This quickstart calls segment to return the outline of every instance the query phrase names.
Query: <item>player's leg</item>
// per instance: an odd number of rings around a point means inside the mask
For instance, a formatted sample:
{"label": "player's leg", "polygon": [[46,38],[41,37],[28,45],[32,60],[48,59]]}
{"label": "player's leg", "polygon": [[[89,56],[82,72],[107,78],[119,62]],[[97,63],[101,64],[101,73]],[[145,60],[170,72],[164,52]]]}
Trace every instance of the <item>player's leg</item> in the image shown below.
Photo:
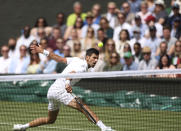
{"label": "player's leg", "polygon": [[47,124],[53,124],[56,120],[59,110],[54,110],[56,111],[48,111],[48,115],[49,116],[45,117],[38,118],[26,124],[22,125],[20,124],[14,125],[14,128],[12,129],[19,131],[17,130],[21,131],[26,130],[28,128],[35,127]]}
{"label": "player's leg", "polygon": [[[81,103],[84,107],[90,114],[94,119],[96,121],[96,125],[100,128],[101,128],[102,131],[115,131],[113,130],[109,127],[105,126],[103,122],[100,120],[99,119],[96,115],[90,108],[88,108],[90,107],[85,104],[80,100]],[[78,110],[84,114],[88,119],[89,120],[92,122],[89,117],[88,115],[77,102],[75,99],[71,99],[73,100],[67,105],[70,107]]]}

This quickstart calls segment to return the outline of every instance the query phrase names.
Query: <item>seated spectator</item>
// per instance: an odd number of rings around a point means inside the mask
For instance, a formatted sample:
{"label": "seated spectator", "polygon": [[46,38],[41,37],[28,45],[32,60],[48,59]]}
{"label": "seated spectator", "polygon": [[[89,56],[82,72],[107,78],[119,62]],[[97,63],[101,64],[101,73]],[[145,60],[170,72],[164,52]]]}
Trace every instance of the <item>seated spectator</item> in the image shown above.
{"label": "seated spectator", "polygon": [[79,41],[80,40],[78,36],[78,32],[77,29],[72,29],[71,31],[71,35],[70,39],[66,41],[66,45],[70,46],[71,49],[73,49],[74,40],[75,41]]}
{"label": "seated spectator", "polygon": [[37,35],[39,27],[40,28],[44,29],[49,26],[48,25],[48,24],[45,18],[44,17],[41,17],[37,18],[37,19],[34,26],[31,30],[30,34],[34,36],[35,38]]}
{"label": "seated spectator", "polygon": [[27,47],[25,45],[21,45],[19,49],[20,52],[20,56],[15,57],[11,60],[9,70],[8,68],[8,73],[18,74],[27,73],[27,69],[30,62],[30,59],[28,55],[27,54]]}
{"label": "seated spectator", "polygon": [[113,35],[114,31],[109,25],[109,21],[105,18],[107,17],[102,17],[100,20],[100,24],[99,22],[100,28],[102,28],[104,30],[105,34],[106,37],[109,38],[113,38]]}
{"label": "seated spectator", "polygon": [[171,37],[175,37],[175,38],[179,39],[181,35],[181,19],[177,17],[176,17],[174,21],[173,20],[173,24],[171,32]]}
{"label": "seated spectator", "polygon": [[109,59],[109,62],[107,63],[106,64],[104,67],[103,71],[121,71],[122,69],[122,65],[120,63],[120,57],[118,53],[116,52],[112,52]]}
{"label": "seated spectator", "polygon": [[63,50],[64,57],[72,57],[71,54],[71,50],[70,46],[66,45],[64,45]]}
{"label": "seated spectator", "polygon": [[[123,51],[123,55],[120,60],[121,64],[124,65],[125,64],[124,53],[127,52],[131,52],[131,49],[130,45],[127,43],[124,45]],[[132,54],[133,53],[131,53],[131,54]]]}
{"label": "seated spectator", "polygon": [[123,11],[126,15],[126,22],[130,24],[132,24],[133,18],[134,20],[135,15],[135,11],[134,14],[132,11],[131,13],[131,8],[129,3],[128,2],[124,2],[122,5],[122,9],[120,10],[124,10]]}
{"label": "seated spectator", "polygon": [[18,56],[19,58],[20,54],[19,50],[21,45],[27,46],[25,47],[28,48],[30,44],[34,39],[35,41],[35,37],[31,35],[30,34],[30,30],[31,30],[29,26],[25,26],[23,30],[23,36],[22,34],[18,40],[17,39],[17,44],[15,49],[16,51],[16,56]]}
{"label": "seated spectator", "polygon": [[73,50],[71,52],[71,56],[74,57],[84,58],[85,54],[85,52],[81,50],[81,45],[80,41],[74,41]]}
{"label": "seated spectator", "polygon": [[56,24],[52,27],[59,27],[59,28],[61,32],[61,34],[63,37],[66,29],[66,25],[64,23],[64,18],[65,16],[63,12],[59,12],[58,14],[57,12],[56,19]]}
{"label": "seated spectator", "polygon": [[74,13],[70,14],[67,19],[67,24],[66,24],[69,28],[69,26],[73,26],[75,24],[77,17],[81,17],[82,20],[85,20],[86,16],[86,13],[82,13],[82,4],[80,2],[76,1],[73,5]]}
{"label": "seated spectator", "polygon": [[154,13],[155,5],[155,0],[144,0],[147,2],[148,6],[148,11],[152,13],[153,11]]}
{"label": "seated spectator", "polygon": [[158,61],[160,61],[160,57],[167,54],[167,42],[166,41],[162,41],[160,44],[159,48],[157,50],[155,57],[157,60]]}
{"label": "seated spectator", "polygon": [[[171,60],[167,54],[166,54],[162,56],[161,57],[159,63],[156,69],[175,69],[175,66],[171,64]],[[172,78],[177,76],[174,74],[163,74],[161,75],[157,75],[157,77],[171,77]]]}
{"label": "seated spectator", "polygon": [[30,56],[30,63],[27,68],[27,73],[30,74],[35,74],[39,72],[40,68],[40,59],[38,53],[34,54],[31,53]]}
{"label": "seated spectator", "polygon": [[[41,71],[40,69],[41,72],[39,73],[44,73],[48,74],[49,72],[49,74],[54,72],[56,68],[57,62],[56,61],[52,59],[48,56],[46,60],[46,61],[41,62],[40,67]],[[53,49],[49,48],[45,49],[49,51],[49,52],[53,52]]]}
{"label": "seated spectator", "polygon": [[124,56],[125,63],[123,67],[123,71],[132,70],[137,70],[138,69],[138,65],[135,61],[134,63],[133,57],[131,53],[132,52],[126,52],[125,51]]}
{"label": "seated spectator", "polygon": [[76,38],[81,39],[82,38],[82,34],[83,20],[79,17],[77,17],[76,21],[74,25],[75,26],[71,26],[67,27],[66,31],[64,35],[64,40],[70,40],[75,39],[72,37],[75,37],[74,35],[75,33],[74,34],[72,33],[76,31],[76,35]]}
{"label": "seated spectator", "polygon": [[8,54],[9,52],[9,47],[7,45],[3,45],[1,48],[1,52],[2,56],[0,58],[0,68],[1,66],[0,70],[0,74],[3,74],[8,73],[8,69],[10,65],[10,60],[11,60]]}
{"label": "seated spectator", "polygon": [[143,59],[139,64],[138,70],[151,70],[155,69],[157,65],[157,61],[153,58],[151,58],[151,51],[150,47],[146,46],[145,46],[142,51],[143,55]]}
{"label": "seated spectator", "polygon": [[139,11],[140,11],[141,0],[128,0],[128,4],[129,3],[131,8],[131,12],[135,13]]}
{"label": "seated spectator", "polygon": [[174,48],[173,46],[174,50],[173,48],[174,51],[171,55],[172,60],[172,64],[177,67],[180,63],[181,65],[181,41],[176,41]]}
{"label": "seated spectator", "polygon": [[114,40],[110,39],[108,39],[105,47],[105,56],[104,61],[108,63],[109,61],[109,56],[110,56],[112,52],[116,52],[116,48]]}
{"label": "seated spectator", "polygon": [[119,35],[119,40],[116,40],[115,42],[116,46],[116,50],[120,55],[120,57],[123,57],[124,54],[123,49],[125,44],[129,44],[130,40],[129,42],[130,38],[128,30],[124,29],[122,29]]}
{"label": "seated spectator", "polygon": [[151,51],[152,57],[156,57],[155,56],[157,49],[158,48],[161,41],[161,39],[159,39],[156,35],[156,31],[157,31],[155,26],[151,26],[149,27],[150,37],[146,39],[144,39],[143,43],[144,41],[143,47],[147,46],[148,47],[152,50]]}
{"label": "seated spectator", "polygon": [[65,44],[63,39],[62,38],[58,38],[56,41],[56,46],[57,48],[54,52],[55,54],[60,56],[63,57],[64,57],[63,50],[63,48]]}
{"label": "seated spectator", "polygon": [[132,53],[133,54],[135,54],[134,49],[134,44],[138,42],[139,43],[140,43],[141,48],[144,44],[144,39],[141,35],[141,32],[139,28],[135,26],[134,28],[133,26],[133,37],[130,41],[129,43],[131,47]]}
{"label": "seated spectator", "polygon": [[120,12],[120,14],[119,12],[117,16],[119,21],[119,26],[118,26],[114,29],[113,40],[116,40],[114,41],[119,40],[119,35],[122,29],[124,29],[128,30],[130,38],[131,37],[133,36],[132,31],[132,26],[128,23],[125,21],[126,17],[126,15],[125,14]]}
{"label": "seated spectator", "polygon": [[133,55],[134,63],[135,61],[138,65],[143,58],[141,44],[137,42],[134,44],[134,50],[135,54]]}
{"label": "seated spectator", "polygon": [[116,3],[114,2],[109,2],[107,5],[107,13],[102,15],[102,17],[106,17],[109,23],[109,26],[113,29],[118,26],[119,23],[117,18]]}
{"label": "seated spectator", "polygon": [[107,42],[108,38],[106,36],[103,28],[99,28],[97,32],[98,37],[97,35],[98,42],[99,41],[103,43],[103,51],[105,51],[105,46]]}
{"label": "seated spectator", "polygon": [[[46,49],[48,44],[48,42],[46,38],[42,38],[44,39],[41,39],[39,45],[44,49]],[[47,57],[41,53],[39,53],[40,61],[45,61]],[[38,44],[35,40],[34,43],[35,41],[35,45],[37,43]],[[32,41],[32,43],[33,43],[33,42]]]}
{"label": "seated spectator", "polygon": [[98,40],[95,38],[94,33],[94,29],[91,27],[90,26],[87,30],[86,37],[82,39],[81,40],[82,48],[84,51],[92,47],[97,43],[98,43]]}
{"label": "seated spectator", "polygon": [[97,3],[93,5],[92,8],[91,12],[92,12],[94,18],[93,19],[93,24],[98,24],[99,25],[101,17],[100,13],[101,11],[101,5]]}
{"label": "seated spectator", "polygon": [[86,36],[87,31],[89,27],[92,27],[94,30],[94,34],[96,38],[97,36],[97,30],[99,29],[99,25],[97,24],[93,24],[93,14],[90,12],[88,12],[86,18],[86,22],[87,24],[82,27],[82,36],[81,34],[82,38],[85,38]]}
{"label": "seated spectator", "polygon": [[8,42],[9,52],[8,54],[10,58],[14,57],[16,54],[15,50],[16,44],[16,39],[12,38],[9,38]]}
{"label": "seated spectator", "polygon": [[51,49],[56,50],[57,49],[56,44],[56,40],[59,38],[61,38],[61,33],[59,28],[58,27],[54,27],[52,33],[52,34],[48,39],[48,47],[53,48]]}

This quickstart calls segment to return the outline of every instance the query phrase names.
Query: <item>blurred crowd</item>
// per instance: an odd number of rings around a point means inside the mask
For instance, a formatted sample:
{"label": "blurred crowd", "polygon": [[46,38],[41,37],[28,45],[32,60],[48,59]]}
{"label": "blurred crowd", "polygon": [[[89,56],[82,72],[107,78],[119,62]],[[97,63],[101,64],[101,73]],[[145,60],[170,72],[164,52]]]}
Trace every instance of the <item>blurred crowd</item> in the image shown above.
{"label": "blurred crowd", "polygon": [[[0,73],[18,74],[27,73],[61,73],[66,66],[64,63],[58,63],[42,54],[32,54],[29,48],[30,45],[37,41],[43,48],[60,56],[65,57],[77,57],[84,58],[86,50],[92,47],[98,49],[100,52],[99,60],[95,67],[95,71],[105,71],[138,70],[161,69],[168,69],[181,68],[181,0],[172,0],[170,8],[166,8],[164,0],[128,0],[117,6],[116,3],[112,2],[107,3],[107,12],[102,13],[100,4],[96,3],[92,6],[91,10],[86,12],[87,13],[82,12],[83,5],[79,2],[72,3],[74,12],[65,17],[64,12],[57,13],[55,20],[56,25],[49,25],[46,19],[41,16],[35,22],[34,27],[32,27],[25,25],[18,38],[9,38],[8,44],[1,47],[0,67]],[[98,46],[99,41],[103,43],[103,47]]]}

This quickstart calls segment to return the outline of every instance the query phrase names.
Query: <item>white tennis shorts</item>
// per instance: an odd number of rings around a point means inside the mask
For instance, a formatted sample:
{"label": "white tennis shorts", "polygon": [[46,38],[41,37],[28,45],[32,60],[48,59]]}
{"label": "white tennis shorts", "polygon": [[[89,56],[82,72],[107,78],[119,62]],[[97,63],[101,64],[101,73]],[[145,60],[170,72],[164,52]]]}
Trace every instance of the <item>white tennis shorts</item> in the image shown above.
{"label": "white tennis shorts", "polygon": [[50,111],[58,110],[60,108],[60,104],[62,103],[66,105],[68,105],[74,98],[69,92],[68,94],[65,88],[65,81],[61,79],[59,79],[57,83],[56,81],[53,85],[52,84],[48,91],[47,96],[49,102],[48,109]]}

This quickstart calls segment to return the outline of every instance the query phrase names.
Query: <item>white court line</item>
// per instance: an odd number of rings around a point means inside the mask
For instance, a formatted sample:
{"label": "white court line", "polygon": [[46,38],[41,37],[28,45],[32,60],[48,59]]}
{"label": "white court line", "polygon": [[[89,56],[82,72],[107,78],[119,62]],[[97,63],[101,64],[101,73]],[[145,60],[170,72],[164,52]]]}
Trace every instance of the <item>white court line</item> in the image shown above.
{"label": "white court line", "polygon": [[[64,128],[60,127],[52,127],[48,126],[50,127],[46,126],[39,126],[39,128],[52,129],[61,129],[59,130],[63,129],[61,130],[74,131],[94,131],[92,130],[78,129],[66,128],[62,127]],[[11,126],[15,124],[9,123],[4,123],[0,122],[0,125],[7,125]]]}

